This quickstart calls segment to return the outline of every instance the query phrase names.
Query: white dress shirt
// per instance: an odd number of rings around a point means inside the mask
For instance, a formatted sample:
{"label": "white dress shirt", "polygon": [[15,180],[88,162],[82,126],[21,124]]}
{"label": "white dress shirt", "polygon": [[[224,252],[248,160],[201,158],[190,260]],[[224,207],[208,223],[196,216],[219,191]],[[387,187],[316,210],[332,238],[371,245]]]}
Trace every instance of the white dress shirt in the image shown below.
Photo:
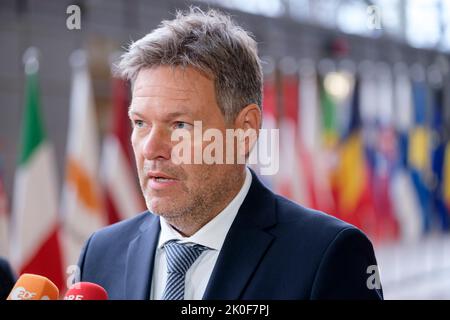
{"label": "white dress shirt", "polygon": [[190,237],[184,237],[177,232],[164,218],[160,217],[160,223],[161,229],[155,257],[150,296],[150,300],[158,300],[162,298],[166,283],[167,277],[167,265],[165,252],[163,246],[167,241],[176,239],[183,243],[190,242],[208,247],[211,250],[205,250],[192,265],[187,272],[185,276],[185,300],[201,300],[205,291],[209,280],[226,236],[247,194],[251,184],[252,178],[250,170],[246,167],[246,175],[245,180],[239,192],[232,200],[220,213]]}

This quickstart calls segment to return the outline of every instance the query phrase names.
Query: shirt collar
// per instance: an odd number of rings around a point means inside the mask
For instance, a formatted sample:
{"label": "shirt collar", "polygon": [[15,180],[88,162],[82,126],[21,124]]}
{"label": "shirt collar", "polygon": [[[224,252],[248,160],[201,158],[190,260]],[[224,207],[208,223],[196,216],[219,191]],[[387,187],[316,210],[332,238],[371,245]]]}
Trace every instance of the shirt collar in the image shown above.
{"label": "shirt collar", "polygon": [[160,219],[161,232],[159,237],[158,248],[161,249],[166,242],[170,240],[178,240],[183,243],[191,242],[208,247],[208,248],[220,251],[226,236],[237,214],[239,209],[248,193],[252,180],[252,175],[247,166],[246,168],[246,174],[244,182],[239,192],[223,210],[215,217],[200,229],[193,235],[189,237],[184,237],[178,232],[162,217]]}

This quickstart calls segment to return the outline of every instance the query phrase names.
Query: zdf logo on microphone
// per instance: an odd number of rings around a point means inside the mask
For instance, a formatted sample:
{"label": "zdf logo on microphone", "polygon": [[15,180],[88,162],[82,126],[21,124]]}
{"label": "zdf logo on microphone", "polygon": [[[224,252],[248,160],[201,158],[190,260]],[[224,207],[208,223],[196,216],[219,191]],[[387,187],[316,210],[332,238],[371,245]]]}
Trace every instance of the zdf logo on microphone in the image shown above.
{"label": "zdf logo on microphone", "polygon": [[[36,297],[37,293],[28,291],[23,287],[17,287],[11,292],[9,300],[32,300]],[[41,297],[40,300],[50,300],[50,297],[46,295],[45,295]]]}
{"label": "zdf logo on microphone", "polygon": [[36,295],[36,293],[28,291],[23,287],[16,287],[11,293],[11,300],[32,300]]}

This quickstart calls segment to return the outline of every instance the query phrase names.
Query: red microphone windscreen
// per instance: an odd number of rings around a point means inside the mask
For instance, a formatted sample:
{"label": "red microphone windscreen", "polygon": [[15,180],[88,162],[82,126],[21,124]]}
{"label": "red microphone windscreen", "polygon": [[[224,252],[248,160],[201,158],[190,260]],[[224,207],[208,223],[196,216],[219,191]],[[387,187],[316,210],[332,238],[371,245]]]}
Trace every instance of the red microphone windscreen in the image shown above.
{"label": "red microphone windscreen", "polygon": [[96,284],[88,282],[78,282],[71,286],[64,296],[64,300],[108,300],[108,295],[104,288]]}

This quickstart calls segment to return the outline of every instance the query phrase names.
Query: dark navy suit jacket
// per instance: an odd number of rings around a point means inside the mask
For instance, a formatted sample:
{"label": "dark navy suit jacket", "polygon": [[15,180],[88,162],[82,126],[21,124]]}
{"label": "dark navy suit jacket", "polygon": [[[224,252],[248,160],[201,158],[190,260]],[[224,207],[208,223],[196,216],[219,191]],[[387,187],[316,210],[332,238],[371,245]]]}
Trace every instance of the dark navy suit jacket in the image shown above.
{"label": "dark navy suit jacket", "polygon": [[5,300],[9,294],[15,284],[16,278],[7,260],[4,260],[6,259],[0,257],[0,300]]}
{"label": "dark navy suit jacket", "polygon": [[[252,171],[253,180],[248,193],[228,233],[204,294],[203,299],[382,299],[382,289],[369,289],[367,283],[373,283],[368,279],[374,272],[369,267],[377,264],[371,243],[361,231],[354,227],[329,215],[302,207],[272,192],[264,186]],[[79,262],[81,281],[95,282],[105,288],[111,299],[149,299],[155,254],[160,228],[159,217],[149,212],[144,212],[134,218],[109,226],[94,233],[86,243],[82,251]]]}

